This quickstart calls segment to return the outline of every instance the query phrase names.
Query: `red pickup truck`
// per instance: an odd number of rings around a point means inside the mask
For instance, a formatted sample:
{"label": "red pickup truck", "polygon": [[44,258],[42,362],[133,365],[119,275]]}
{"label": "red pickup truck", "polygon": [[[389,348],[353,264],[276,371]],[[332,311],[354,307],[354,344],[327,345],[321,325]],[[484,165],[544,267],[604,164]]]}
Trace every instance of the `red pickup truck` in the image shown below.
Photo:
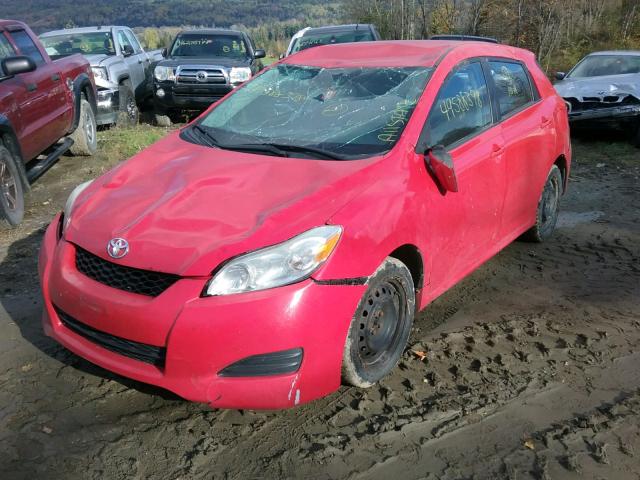
{"label": "red pickup truck", "polygon": [[75,155],[92,155],[96,150],[96,91],[93,76],[88,61],[79,54],[52,61],[36,36],[25,24],[17,21],[0,19],[0,222],[5,221],[11,226],[16,226],[22,221],[24,210],[24,195],[29,189],[30,184],[40,176],[64,153],[68,151]]}

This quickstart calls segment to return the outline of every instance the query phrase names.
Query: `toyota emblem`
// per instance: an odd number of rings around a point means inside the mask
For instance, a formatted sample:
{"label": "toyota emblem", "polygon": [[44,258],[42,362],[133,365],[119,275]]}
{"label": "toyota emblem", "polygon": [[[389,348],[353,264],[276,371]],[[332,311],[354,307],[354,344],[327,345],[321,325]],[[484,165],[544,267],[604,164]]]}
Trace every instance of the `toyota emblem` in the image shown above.
{"label": "toyota emblem", "polygon": [[107,247],[107,251],[110,256],[115,259],[120,259],[127,255],[129,251],[129,243],[125,239],[121,238],[114,238],[109,241]]}
{"label": "toyota emblem", "polygon": [[198,71],[196,74],[196,80],[199,82],[206,82],[207,80],[208,75],[206,71]]}

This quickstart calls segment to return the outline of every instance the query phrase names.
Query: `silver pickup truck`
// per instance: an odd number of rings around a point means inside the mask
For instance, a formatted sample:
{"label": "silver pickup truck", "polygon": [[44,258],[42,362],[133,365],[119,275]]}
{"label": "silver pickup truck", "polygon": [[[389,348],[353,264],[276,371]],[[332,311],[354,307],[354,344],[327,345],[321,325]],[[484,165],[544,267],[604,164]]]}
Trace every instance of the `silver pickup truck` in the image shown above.
{"label": "silver pickup truck", "polygon": [[99,26],[68,29],[48,32],[39,36],[52,60],[77,53],[83,54],[90,62],[94,75],[98,93],[98,112],[96,118],[98,125],[113,124],[124,126],[136,124],[139,118],[139,105],[152,96],[152,76],[154,64],[163,58],[160,50],[146,52],[130,28],[121,26]]}

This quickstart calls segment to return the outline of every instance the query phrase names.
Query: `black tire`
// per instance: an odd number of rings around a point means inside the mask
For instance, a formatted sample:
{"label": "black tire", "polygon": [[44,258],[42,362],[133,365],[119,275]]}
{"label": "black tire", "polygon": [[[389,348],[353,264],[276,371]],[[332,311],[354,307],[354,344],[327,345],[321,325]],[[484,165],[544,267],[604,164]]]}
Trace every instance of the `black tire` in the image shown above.
{"label": "black tire", "polygon": [[634,127],[634,133],[632,137],[631,142],[635,147],[640,148],[640,121],[638,121]]}
{"label": "black tire", "polygon": [[131,83],[127,80],[120,85],[119,92],[119,109],[116,126],[121,127],[129,127],[138,125],[140,113],[136,101],[134,92]]}
{"label": "black tire", "polygon": [[557,165],[553,165],[549,173],[537,206],[536,219],[534,226],[525,233],[522,238],[526,241],[541,243],[547,240],[552,236],[557,222],[559,211],[559,202],[563,187],[563,181],[561,172]]}
{"label": "black tire", "polygon": [[11,153],[3,146],[0,146],[0,220],[12,227],[19,225],[22,221],[24,216],[24,189],[15,159]]}
{"label": "black tire", "polygon": [[366,388],[370,387],[387,375],[396,365],[406,346],[412,326],[415,312],[415,291],[411,273],[403,263],[396,259],[388,257],[371,278],[368,287],[359,304],[351,323],[345,344],[343,356],[342,375],[343,382],[357,387]]}
{"label": "black tire", "polygon": [[75,142],[70,149],[71,153],[76,156],[92,156],[97,151],[97,126],[94,113],[89,102],[82,97],[80,107],[80,117],[78,125],[76,129],[69,137]]}

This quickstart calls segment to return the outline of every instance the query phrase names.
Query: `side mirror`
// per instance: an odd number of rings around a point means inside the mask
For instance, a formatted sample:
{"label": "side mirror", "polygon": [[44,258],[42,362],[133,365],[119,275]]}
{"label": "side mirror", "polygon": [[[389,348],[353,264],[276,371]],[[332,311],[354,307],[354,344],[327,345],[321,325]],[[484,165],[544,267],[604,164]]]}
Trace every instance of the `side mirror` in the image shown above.
{"label": "side mirror", "polygon": [[556,72],[555,74],[555,78],[558,80],[562,80],[566,77],[566,73],[564,72]]}
{"label": "side mirror", "polygon": [[129,45],[124,45],[122,48],[123,55],[124,57],[128,57],[134,54],[134,52],[133,48]]}
{"label": "side mirror", "polygon": [[261,49],[256,49],[254,53],[254,58],[258,59],[267,57],[266,56],[266,54],[265,50]]}
{"label": "side mirror", "polygon": [[3,59],[0,64],[2,70],[6,76],[11,76],[15,75],[34,71],[37,67],[33,59],[29,57],[25,56],[14,56]]}
{"label": "side mirror", "polygon": [[453,161],[450,155],[442,145],[437,145],[426,152],[425,157],[425,161],[427,168],[436,181],[442,193],[447,191],[458,192],[458,184]]}
{"label": "side mirror", "polygon": [[166,58],[168,53],[168,51],[166,47],[162,49],[161,52],[162,57]]}

